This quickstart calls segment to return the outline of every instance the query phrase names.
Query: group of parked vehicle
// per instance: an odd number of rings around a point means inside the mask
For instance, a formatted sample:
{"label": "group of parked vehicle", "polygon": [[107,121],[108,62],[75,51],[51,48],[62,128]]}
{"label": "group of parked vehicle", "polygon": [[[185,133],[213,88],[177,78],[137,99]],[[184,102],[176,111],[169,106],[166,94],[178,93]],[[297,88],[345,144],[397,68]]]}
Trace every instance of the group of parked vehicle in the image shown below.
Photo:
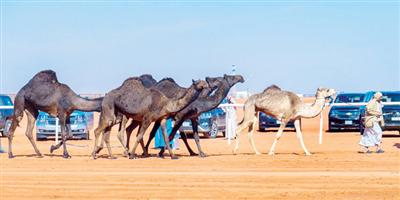
{"label": "group of parked vehicle", "polygon": [[[366,93],[342,93],[337,96],[333,104],[329,113],[329,131],[333,132],[341,130],[358,130],[362,133],[364,129],[363,121],[365,114],[365,106],[363,103],[369,102],[372,99],[375,92],[371,91]],[[392,105],[384,105],[382,109],[385,126],[382,128],[385,130],[396,130],[400,132],[400,105]],[[400,103],[400,91],[383,91],[382,94],[383,94],[382,101],[384,103]]]}
{"label": "group of parked vehicle", "polygon": [[[371,91],[366,93],[339,93],[330,108],[328,121],[329,125],[329,132],[334,132],[344,130],[357,130],[363,133],[363,118],[365,115],[365,103],[371,100],[375,92]],[[215,138],[220,131],[224,134],[225,128],[225,112],[220,108],[216,108],[200,115],[199,122],[198,131],[206,137]],[[78,139],[89,139],[89,131],[93,126],[93,112],[88,112],[74,111],[70,117],[70,137]],[[46,113],[40,111],[36,124],[36,140],[42,140],[55,137],[56,118],[50,116]],[[383,110],[383,116],[385,124],[383,130],[396,130],[400,132],[400,105],[384,105]],[[264,131],[270,128],[278,128],[281,122],[261,112],[259,114],[259,130]],[[0,109],[0,134],[3,134],[4,130],[10,122],[10,118],[13,113],[13,108],[7,108],[5,109]],[[385,102],[395,102],[400,103],[400,91],[384,91],[382,101]],[[13,106],[11,98],[6,95],[0,95],[0,106]],[[190,120],[184,122],[179,130],[188,133],[192,132],[191,124]],[[286,127],[289,128],[294,128],[293,122],[289,122]],[[226,103],[225,99],[222,103]]]}

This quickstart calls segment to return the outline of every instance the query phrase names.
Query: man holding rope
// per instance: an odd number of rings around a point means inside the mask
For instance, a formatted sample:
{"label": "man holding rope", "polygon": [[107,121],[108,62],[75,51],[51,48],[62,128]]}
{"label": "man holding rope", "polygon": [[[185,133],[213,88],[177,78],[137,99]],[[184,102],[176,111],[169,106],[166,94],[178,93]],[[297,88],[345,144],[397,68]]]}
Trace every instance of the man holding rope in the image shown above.
{"label": "man holding rope", "polygon": [[[367,153],[371,153],[371,151],[367,148],[375,146],[376,148],[376,153],[384,153],[384,152],[381,147],[382,133],[381,125],[383,128],[384,124],[381,101],[382,99],[382,93],[377,91],[374,95],[373,99],[366,105],[366,113],[364,122],[365,128],[360,141],[359,143],[362,147],[362,151],[360,152]],[[380,125],[378,123],[379,121]]]}

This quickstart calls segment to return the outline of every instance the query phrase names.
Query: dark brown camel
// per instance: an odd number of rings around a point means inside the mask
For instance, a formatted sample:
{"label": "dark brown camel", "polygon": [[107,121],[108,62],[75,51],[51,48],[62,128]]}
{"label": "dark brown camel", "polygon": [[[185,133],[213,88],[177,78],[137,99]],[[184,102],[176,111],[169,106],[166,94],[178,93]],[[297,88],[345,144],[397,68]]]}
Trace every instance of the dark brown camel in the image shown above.
{"label": "dark brown camel", "polygon": [[[171,78],[164,78],[152,87],[157,89],[163,93],[166,97],[170,99],[179,98],[183,96],[187,91],[190,88],[184,88],[180,86]],[[125,154],[127,155],[129,147],[129,141],[132,131],[137,127],[138,123],[139,122],[132,121],[131,125],[127,127],[127,139],[126,143]],[[159,120],[155,122],[151,132],[150,135],[155,135],[156,130],[157,131],[161,124],[161,120]],[[209,82],[209,87],[212,88],[216,87],[217,82]],[[209,93],[211,89],[207,88],[208,89],[202,89],[204,90],[200,93]],[[143,155],[148,157],[148,152],[144,149]],[[190,149],[190,147],[186,140],[184,140],[185,144],[188,149]],[[181,133],[181,137],[186,137],[186,135]],[[191,152],[191,155],[198,155],[193,152]],[[172,119],[174,116],[172,113],[170,116]],[[167,127],[162,127],[163,129]]]}
{"label": "dark brown camel", "polygon": [[[244,81],[243,77],[239,75],[234,76],[228,75],[224,75],[224,77],[210,78],[206,78],[206,79],[210,86],[212,85],[217,88],[210,96],[210,91],[204,90],[200,93],[199,97],[192,102],[186,107],[177,113],[174,118],[175,120],[175,124],[169,136],[169,140],[173,139],[177,131],[180,127],[184,121],[190,119],[192,123],[192,127],[197,147],[199,151],[199,155],[204,158],[206,155],[201,149],[198,133],[198,118],[200,114],[206,112],[215,108],[219,105],[226,96],[232,86],[239,82],[243,83]],[[149,136],[149,139],[146,145],[146,150],[147,152],[151,141],[154,137],[154,134]],[[192,155],[196,155],[190,147],[191,146],[186,145],[191,156]],[[161,156],[164,152],[163,148],[158,155]],[[187,145],[186,136],[182,138]],[[127,131],[130,130],[128,126]]]}
{"label": "dark brown camel", "polygon": [[[131,153],[130,158],[132,159],[136,158],[135,151],[139,142],[141,141],[146,130],[151,123],[158,120],[167,118],[170,114],[175,113],[182,109],[195,99],[203,88],[209,87],[205,81],[193,81],[193,83],[189,90],[180,98],[170,100],[158,90],[154,88],[147,88],[139,81],[133,78],[129,78],[118,88],[111,91],[105,96],[102,105],[102,109],[99,124],[95,131],[95,145],[93,151],[93,158],[95,158],[98,151],[97,143],[99,135],[103,132],[110,158],[113,158],[109,141],[110,128],[115,124],[115,113],[119,112],[140,123],[139,133],[136,141]],[[163,131],[166,144],[170,144],[165,130]],[[167,145],[172,159],[175,158],[171,149]]]}
{"label": "dark brown camel", "polygon": [[57,77],[55,72],[50,70],[46,70],[38,73],[18,92],[15,98],[14,113],[12,117],[12,123],[8,134],[9,146],[9,158],[13,158],[12,147],[12,141],[14,134],[16,128],[23,117],[24,110],[28,118],[28,122],[25,134],[30,141],[38,157],[42,157],[42,155],[38,149],[32,136],[32,132],[39,112],[39,110],[47,113],[54,117],[58,117],[60,121],[62,140],[59,144],[51,147],[51,152],[63,145],[63,158],[69,158],[70,156],[67,151],[66,144],[68,132],[66,124],[69,124],[69,116],[74,110],[89,111],[96,111],[100,112],[102,99],[100,98],[89,100],[82,98],[74,92],[66,85],[58,82]]}

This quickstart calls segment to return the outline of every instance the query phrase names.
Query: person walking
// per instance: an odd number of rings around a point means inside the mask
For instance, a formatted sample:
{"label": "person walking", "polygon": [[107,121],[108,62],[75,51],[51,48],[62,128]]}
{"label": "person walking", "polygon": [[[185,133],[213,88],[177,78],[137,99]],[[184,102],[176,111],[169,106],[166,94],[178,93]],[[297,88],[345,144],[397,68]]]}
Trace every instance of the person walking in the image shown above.
{"label": "person walking", "polygon": [[383,117],[382,108],[383,107],[381,103],[382,99],[382,92],[376,92],[373,97],[366,106],[366,113],[364,123],[365,128],[359,143],[362,147],[362,153],[373,153],[369,149],[369,147],[376,147],[376,153],[384,153],[384,151],[381,147],[382,139],[382,128],[380,128],[384,126],[384,121]]}
{"label": "person walking", "polygon": [[[165,144],[161,127],[159,127],[155,135],[155,144],[154,142],[155,148],[164,148],[165,146]],[[172,149],[179,149],[179,131],[178,134],[177,133],[172,141],[170,141],[170,146],[171,144]],[[173,123],[171,119],[167,119],[166,124],[166,129],[168,136],[169,136],[171,132],[173,127]]]}
{"label": "person walking", "polygon": [[[232,138],[233,140],[236,136],[236,132],[235,134],[237,124],[236,115],[236,110],[234,106],[233,105],[229,105],[221,108],[226,112],[225,125],[226,125],[225,130],[225,139],[229,139],[228,140],[229,145]],[[226,103],[229,104],[234,104],[236,103],[232,96],[228,96],[227,99]]]}

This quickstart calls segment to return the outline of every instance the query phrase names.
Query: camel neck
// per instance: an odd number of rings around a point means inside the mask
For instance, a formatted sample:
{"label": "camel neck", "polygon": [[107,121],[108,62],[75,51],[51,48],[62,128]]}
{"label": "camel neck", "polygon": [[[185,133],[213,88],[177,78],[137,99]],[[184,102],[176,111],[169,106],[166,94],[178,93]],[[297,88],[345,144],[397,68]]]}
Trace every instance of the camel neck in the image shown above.
{"label": "camel neck", "polygon": [[311,118],[315,117],[321,113],[325,105],[325,98],[319,97],[318,96],[312,105],[303,104],[303,106],[300,113],[301,117],[307,118]]}
{"label": "camel neck", "polygon": [[225,81],[223,81],[218,87],[214,94],[206,97],[202,100],[207,102],[213,107],[218,106],[227,95],[230,89],[230,88],[229,84]]}
{"label": "camel neck", "polygon": [[200,91],[196,90],[195,85],[193,85],[188,89],[187,89],[183,96],[174,100],[170,101],[169,102],[167,105],[167,109],[170,113],[174,113],[178,112],[184,108],[190,103],[195,100],[195,98],[199,95]]}
{"label": "camel neck", "polygon": [[85,99],[76,95],[75,95],[72,100],[73,104],[75,110],[85,111],[90,112],[88,111],[93,111],[100,112],[101,110],[101,106],[103,98],[89,99]]}

